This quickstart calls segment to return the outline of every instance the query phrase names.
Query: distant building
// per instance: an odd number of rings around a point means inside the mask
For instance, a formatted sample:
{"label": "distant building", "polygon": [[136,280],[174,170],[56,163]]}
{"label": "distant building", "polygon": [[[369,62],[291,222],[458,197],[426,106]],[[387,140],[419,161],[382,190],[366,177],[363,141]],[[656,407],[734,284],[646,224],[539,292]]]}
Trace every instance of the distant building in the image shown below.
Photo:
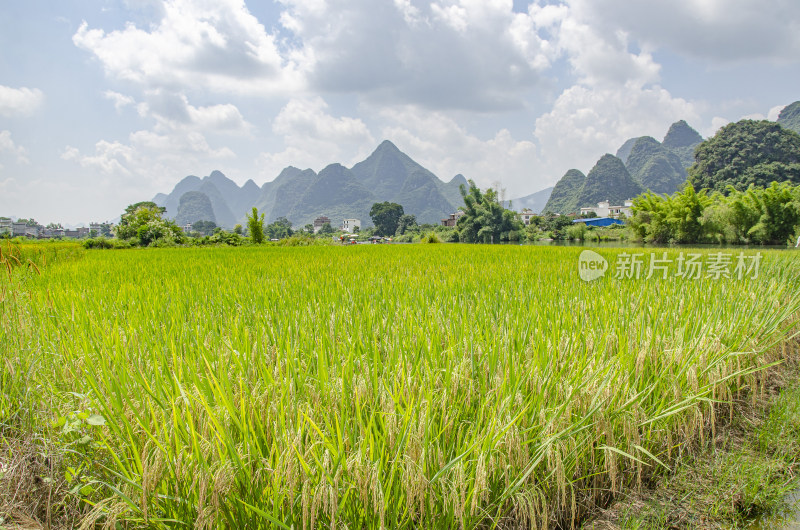
{"label": "distant building", "polygon": [[39,238],[63,238],[65,235],[65,230],[62,228],[45,228],[40,231]]}
{"label": "distant building", "polygon": [[313,222],[314,232],[315,233],[319,232],[323,225],[327,223],[330,224],[331,220],[327,216],[321,215],[320,216],[316,218]]}
{"label": "distant building", "polygon": [[39,228],[36,226],[29,226],[25,223],[14,222],[12,225],[12,231],[11,229],[12,236],[16,237],[20,236],[34,238],[38,238],[39,234]]}
{"label": "distant building", "polygon": [[452,227],[456,226],[458,219],[464,215],[464,211],[459,210],[454,213],[450,214],[448,218],[442,219],[441,222],[442,226]]}
{"label": "distant building", "polygon": [[89,227],[90,233],[90,235],[93,235],[94,237],[98,237],[103,235],[103,225],[99,223],[90,223]]}
{"label": "distant building", "polygon": [[11,234],[13,230],[13,221],[10,219],[0,219],[0,234],[7,233],[7,234]]}
{"label": "distant building", "polygon": [[193,231],[192,224],[186,224],[181,227],[181,228],[184,233],[188,234]]}
{"label": "distant building", "polygon": [[525,207],[521,212],[516,215],[526,226],[529,225],[531,220],[535,215],[533,211]]}
{"label": "distant building", "polygon": [[342,230],[348,233],[354,232],[356,228],[361,228],[361,221],[358,219],[344,219],[342,223]]}
{"label": "distant building", "polygon": [[626,200],[622,206],[612,206],[608,200],[599,202],[597,207],[585,207],[580,209],[580,214],[583,215],[593,213],[598,217],[610,217],[614,218],[619,217],[620,214],[624,214],[627,218],[631,216],[632,200]]}
{"label": "distant building", "polygon": [[604,227],[614,225],[624,225],[623,221],[619,219],[610,217],[596,217],[594,218],[589,218],[577,219],[572,222],[575,223],[582,223],[588,226]]}

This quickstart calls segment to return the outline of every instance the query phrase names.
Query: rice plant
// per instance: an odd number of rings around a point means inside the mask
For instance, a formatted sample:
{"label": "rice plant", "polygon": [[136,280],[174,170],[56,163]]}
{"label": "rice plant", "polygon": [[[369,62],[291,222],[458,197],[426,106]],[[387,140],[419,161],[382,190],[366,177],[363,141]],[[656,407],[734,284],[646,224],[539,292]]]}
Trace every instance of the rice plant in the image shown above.
{"label": "rice plant", "polygon": [[[84,528],[120,522],[146,528],[533,528],[572,527],[623,489],[638,487],[710,436],[734,399],[761,391],[763,368],[783,359],[782,342],[796,333],[800,297],[799,266],[789,253],[762,251],[761,271],[755,278],[614,279],[612,275],[587,283],[577,277],[578,250],[569,248],[447,245],[203,248],[94,251],[49,265],[4,300],[0,347],[3,360],[3,400],[21,388],[6,386],[8,374],[26,372],[27,403],[34,404],[24,423],[66,451],[71,493],[84,504]],[[609,262],[623,250],[607,250]]]}

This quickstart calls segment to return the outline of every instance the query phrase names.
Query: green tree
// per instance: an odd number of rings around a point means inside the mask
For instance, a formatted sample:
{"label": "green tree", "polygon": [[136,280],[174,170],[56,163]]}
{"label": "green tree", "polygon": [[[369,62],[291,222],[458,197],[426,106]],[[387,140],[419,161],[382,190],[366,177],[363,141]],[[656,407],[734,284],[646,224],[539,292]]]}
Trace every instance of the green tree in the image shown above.
{"label": "green tree", "polygon": [[280,217],[275,221],[266,226],[266,234],[269,239],[281,239],[292,236],[293,232],[291,222],[285,217]]}
{"label": "green tree", "polygon": [[334,233],[334,230],[329,222],[325,222],[321,227],[319,231],[319,234],[324,235],[330,235]]}
{"label": "green tree", "polygon": [[171,220],[162,218],[165,209],[149,201],[129,205],[121,217],[120,223],[115,227],[116,235],[119,239],[134,240],[139,246],[146,246],[156,243],[170,244],[182,242],[184,237],[181,229]]}
{"label": "green tree", "polygon": [[233,233],[239,235],[243,235],[244,230],[241,224],[236,224],[234,227]]}
{"label": "green tree", "polygon": [[257,207],[253,207],[251,214],[247,214],[247,223],[250,236],[253,242],[257,244],[263,243],[265,239],[264,228],[264,215],[263,213],[259,216]]}
{"label": "green tree", "polygon": [[495,190],[490,188],[483,192],[470,179],[468,191],[462,184],[460,190],[465,206],[460,209],[465,212],[457,221],[460,241],[470,243],[491,243],[510,239],[524,227],[514,212],[503,207]]}
{"label": "green tree", "polygon": [[695,151],[695,163],[689,170],[689,181],[697,191],[704,188],[726,194],[732,189],[744,191],[751,185],[763,187],[769,186],[771,182],[790,181],[795,184],[800,184],[800,135],[771,121],[742,120],[723,127],[711,138],[700,144]]}
{"label": "green tree", "polygon": [[404,215],[403,207],[399,204],[386,201],[388,202],[376,203],[373,204],[370,211],[370,216],[375,227],[376,234],[384,236],[391,236],[396,233],[399,223],[400,218]]}
{"label": "green tree", "polygon": [[787,183],[774,182],[768,187],[763,189],[751,186],[744,193],[733,189],[721,209],[726,213],[720,216],[726,229],[727,241],[741,243],[772,244],[782,244],[794,234],[800,224],[800,186],[792,186]]}
{"label": "green tree", "polygon": [[399,235],[403,235],[408,230],[417,227],[416,216],[411,214],[404,214],[399,218],[398,223],[398,227],[396,233]]}
{"label": "green tree", "polygon": [[212,221],[200,220],[202,221],[197,221],[192,224],[192,230],[201,234],[202,235],[211,235],[217,227],[216,223]]}

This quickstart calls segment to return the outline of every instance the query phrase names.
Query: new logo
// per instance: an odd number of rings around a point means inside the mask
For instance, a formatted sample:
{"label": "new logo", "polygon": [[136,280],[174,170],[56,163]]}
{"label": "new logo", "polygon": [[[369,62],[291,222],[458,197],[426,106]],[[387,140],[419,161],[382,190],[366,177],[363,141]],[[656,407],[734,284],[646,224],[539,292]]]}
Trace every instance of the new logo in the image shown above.
{"label": "new logo", "polygon": [[583,250],[579,256],[578,269],[579,277],[583,280],[588,282],[603,277],[608,268],[608,263],[605,258],[593,251],[589,250]]}

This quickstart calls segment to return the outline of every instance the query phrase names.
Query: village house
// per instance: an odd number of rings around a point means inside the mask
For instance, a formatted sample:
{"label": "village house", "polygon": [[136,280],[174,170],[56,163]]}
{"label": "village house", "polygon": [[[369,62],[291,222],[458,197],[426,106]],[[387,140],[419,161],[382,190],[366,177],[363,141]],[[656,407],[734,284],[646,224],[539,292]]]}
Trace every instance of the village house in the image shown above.
{"label": "village house", "polygon": [[18,237],[20,236],[32,238],[39,238],[39,232],[42,227],[36,226],[29,226],[25,223],[12,222],[12,228],[11,233],[13,237]]}
{"label": "village house", "polygon": [[597,207],[584,207],[580,209],[580,215],[585,215],[593,213],[598,217],[607,217],[616,218],[623,214],[627,217],[631,217],[632,200],[626,200],[622,206],[612,206],[608,200],[599,202]]}
{"label": "village house", "polygon": [[313,221],[313,225],[314,233],[318,233],[325,223],[330,224],[331,220],[327,216],[321,215]]}
{"label": "village house", "polygon": [[358,219],[344,219],[342,223],[341,229],[346,232],[350,233],[354,232],[356,228],[361,229],[361,221]]}
{"label": "village house", "polygon": [[525,207],[521,212],[517,213],[517,217],[522,221],[524,225],[528,226],[531,220],[535,215],[533,211]]}
{"label": "village house", "polygon": [[41,238],[63,238],[65,235],[65,230],[62,228],[45,228],[40,231],[39,236]]}
{"label": "village house", "polygon": [[441,220],[442,226],[451,227],[455,227],[459,218],[464,215],[464,211],[459,210],[454,213],[450,214],[448,218]]}

